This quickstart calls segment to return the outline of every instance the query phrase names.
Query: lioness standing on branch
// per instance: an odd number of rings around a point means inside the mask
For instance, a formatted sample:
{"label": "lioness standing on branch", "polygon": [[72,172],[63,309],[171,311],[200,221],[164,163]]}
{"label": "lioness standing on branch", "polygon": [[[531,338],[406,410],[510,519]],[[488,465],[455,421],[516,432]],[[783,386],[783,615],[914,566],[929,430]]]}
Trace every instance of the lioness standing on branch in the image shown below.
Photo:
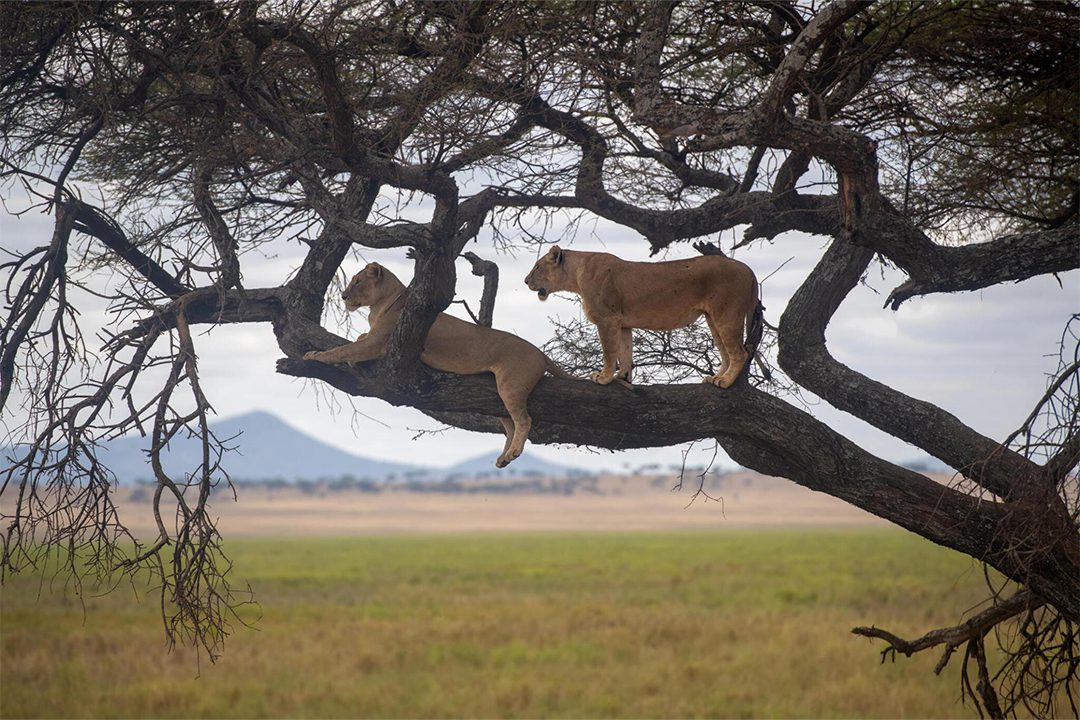
{"label": "lioness standing on branch", "polygon": [[586,317],[597,326],[605,364],[590,376],[598,384],[608,384],[619,378],[630,382],[632,367],[632,328],[664,331],[685,327],[704,315],[722,359],[720,372],[704,380],[722,388],[729,388],[743,371],[760,338],[762,321],[756,276],[746,264],[720,255],[705,255],[691,259],[651,263],[626,261],[607,253],[562,250],[556,245],[536,263],[524,282],[544,301],[551,292],[568,291],[580,294]]}
{"label": "lioness standing on branch", "polygon": [[[516,335],[467,322],[440,312],[428,333],[420,359],[423,363],[438,370],[466,375],[490,372],[494,374],[498,393],[509,415],[500,419],[506,435],[506,444],[495,465],[501,469],[520,455],[531,428],[531,418],[526,409],[528,396],[546,371],[559,378],[573,379],[537,348]],[[353,277],[341,295],[349,312],[368,305],[371,309],[368,318],[371,330],[353,342],[324,351],[308,351],[303,358],[330,364],[363,362],[383,356],[404,304],[406,287],[393,273],[377,263],[371,263]]]}

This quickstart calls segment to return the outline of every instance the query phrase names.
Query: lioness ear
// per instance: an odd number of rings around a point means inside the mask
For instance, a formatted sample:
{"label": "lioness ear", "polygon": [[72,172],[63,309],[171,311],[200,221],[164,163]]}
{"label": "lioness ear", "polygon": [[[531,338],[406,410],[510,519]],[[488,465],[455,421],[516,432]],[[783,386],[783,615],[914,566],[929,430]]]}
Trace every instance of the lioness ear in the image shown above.
{"label": "lioness ear", "polygon": [[365,269],[365,274],[375,279],[381,279],[383,272],[383,267],[377,263],[371,262]]}
{"label": "lioness ear", "polygon": [[550,253],[552,257],[554,264],[558,265],[562,263],[563,257],[563,253],[561,248],[556,245],[551,249]]}

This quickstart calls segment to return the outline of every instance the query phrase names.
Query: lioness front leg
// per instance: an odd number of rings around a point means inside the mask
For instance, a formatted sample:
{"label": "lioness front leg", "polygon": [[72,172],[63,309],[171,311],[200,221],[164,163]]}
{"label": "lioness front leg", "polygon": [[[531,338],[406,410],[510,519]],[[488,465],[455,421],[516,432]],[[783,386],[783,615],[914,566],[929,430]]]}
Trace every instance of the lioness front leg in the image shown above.
{"label": "lioness front leg", "polygon": [[611,383],[617,378],[617,367],[620,353],[622,328],[618,320],[613,321],[594,321],[597,326],[598,333],[602,349],[604,362],[602,369],[590,374],[590,379],[599,384],[606,385]]}
{"label": "lioness front leg", "polygon": [[385,350],[385,343],[380,342],[369,334],[365,334],[354,342],[343,345],[324,351],[309,351],[303,356],[305,360],[314,360],[328,364],[345,363],[356,363],[379,358]]}
{"label": "lioness front leg", "polygon": [[622,328],[620,331],[620,343],[618,357],[618,370],[617,377],[622,379],[629,383],[632,382],[632,376],[633,362],[632,358],[633,338],[633,332],[631,328]]}

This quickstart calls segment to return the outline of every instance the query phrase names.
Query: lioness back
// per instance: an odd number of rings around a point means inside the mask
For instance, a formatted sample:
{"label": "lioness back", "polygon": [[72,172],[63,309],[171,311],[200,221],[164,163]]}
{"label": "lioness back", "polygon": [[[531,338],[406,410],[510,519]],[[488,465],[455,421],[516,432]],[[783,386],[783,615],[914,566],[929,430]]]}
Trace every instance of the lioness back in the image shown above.
{"label": "lioness back", "polygon": [[746,304],[756,302],[756,281],[753,271],[741,262],[721,256],[703,256],[689,259],[658,262],[640,262],[626,261],[605,253],[598,253],[588,260],[586,271],[588,282],[584,283],[582,295],[587,305],[601,303],[604,307],[595,309],[622,315],[626,326],[654,330],[670,330],[686,326],[710,309],[719,306],[744,314],[753,308]]}
{"label": "lioness back", "polygon": [[433,325],[425,342],[422,361],[438,370],[460,374],[476,374],[495,371],[510,364],[525,375],[538,377],[544,373],[547,362],[543,353],[529,342],[513,334],[467,322],[446,313],[441,313]]}

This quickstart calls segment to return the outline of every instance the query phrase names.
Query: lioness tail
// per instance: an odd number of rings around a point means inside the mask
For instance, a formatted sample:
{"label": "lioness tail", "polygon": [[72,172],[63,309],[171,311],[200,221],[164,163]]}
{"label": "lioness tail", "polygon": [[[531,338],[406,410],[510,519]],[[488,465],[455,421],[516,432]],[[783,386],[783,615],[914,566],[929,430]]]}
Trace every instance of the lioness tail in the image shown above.
{"label": "lioness tail", "polygon": [[771,372],[761,358],[757,351],[763,335],[763,315],[764,307],[760,298],[760,287],[754,280],[758,296],[753,311],[746,317],[746,339],[744,347],[748,353],[757,363],[766,381],[771,380]]}
{"label": "lioness tail", "polygon": [[549,357],[545,355],[546,365],[546,369],[548,373],[557,378],[575,380],[579,378],[567,372],[561,368]]}

